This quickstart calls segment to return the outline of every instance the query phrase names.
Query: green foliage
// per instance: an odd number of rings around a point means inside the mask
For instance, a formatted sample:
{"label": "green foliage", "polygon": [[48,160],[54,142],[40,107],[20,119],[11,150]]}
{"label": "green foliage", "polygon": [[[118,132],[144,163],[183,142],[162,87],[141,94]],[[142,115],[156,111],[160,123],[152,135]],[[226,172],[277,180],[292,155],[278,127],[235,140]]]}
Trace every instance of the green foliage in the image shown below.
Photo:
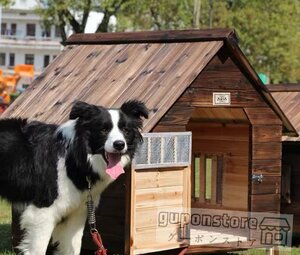
{"label": "green foliage", "polygon": [[[185,29],[196,28],[218,28],[222,27],[233,28],[237,31],[240,39],[240,46],[257,72],[261,72],[268,75],[272,84],[273,83],[300,82],[300,31],[299,27],[300,21],[300,0],[270,0],[266,1],[258,0],[176,0],[169,1],[164,0],[64,0],[42,0],[43,4],[36,10],[43,18],[45,27],[51,24],[57,25],[61,31],[63,45],[67,36],[65,30],[66,26],[70,26],[76,34],[84,32],[85,25],[90,11],[100,11],[105,15],[96,32],[105,32],[113,30],[109,26],[109,19],[113,16],[117,16],[117,31],[157,30]],[[0,0],[0,4],[6,5],[14,0]]]}
{"label": "green foliage", "polygon": [[230,15],[223,21],[225,26],[232,27],[236,29],[241,40],[240,44],[243,50],[257,71],[265,73],[270,77],[272,83],[287,82],[300,82],[300,45],[299,47],[300,33],[299,27],[300,19],[300,1],[296,0],[285,0],[287,1],[275,0],[264,1],[256,0],[248,1],[247,4],[242,1],[236,0],[234,6],[228,10]]}
{"label": "green foliage", "polygon": [[[117,15],[119,31],[134,30],[155,30],[195,28],[197,23],[197,28],[218,28],[222,27],[233,28],[237,31],[240,39],[240,46],[257,72],[262,72],[268,75],[272,83],[300,82],[300,31],[299,27],[300,21],[300,0],[274,0],[264,1],[258,0],[177,0],[169,1],[151,0],[145,1],[133,0],[129,0],[126,5],[123,5],[121,10]],[[199,3],[198,11],[199,15],[195,15],[196,1]],[[197,16],[200,20],[194,20]]]}
{"label": "green foliage", "polygon": [[12,0],[0,0],[0,7],[4,7],[4,8],[8,7],[15,2]]}

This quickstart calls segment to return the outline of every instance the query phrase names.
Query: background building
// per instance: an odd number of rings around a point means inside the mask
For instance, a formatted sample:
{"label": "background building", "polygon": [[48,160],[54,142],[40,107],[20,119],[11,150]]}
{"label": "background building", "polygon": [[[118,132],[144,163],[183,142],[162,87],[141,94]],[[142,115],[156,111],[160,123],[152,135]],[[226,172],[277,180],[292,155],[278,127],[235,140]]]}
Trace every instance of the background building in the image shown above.
{"label": "background building", "polygon": [[60,43],[60,38],[59,29],[52,25],[49,29],[45,29],[42,24],[41,19],[35,12],[34,9],[37,3],[35,0],[16,0],[13,6],[6,9],[2,9],[2,13],[0,16],[1,23],[0,44],[0,68],[6,73],[13,72],[13,66],[20,64],[33,64],[37,73],[41,72],[59,53],[61,51],[62,47]]}

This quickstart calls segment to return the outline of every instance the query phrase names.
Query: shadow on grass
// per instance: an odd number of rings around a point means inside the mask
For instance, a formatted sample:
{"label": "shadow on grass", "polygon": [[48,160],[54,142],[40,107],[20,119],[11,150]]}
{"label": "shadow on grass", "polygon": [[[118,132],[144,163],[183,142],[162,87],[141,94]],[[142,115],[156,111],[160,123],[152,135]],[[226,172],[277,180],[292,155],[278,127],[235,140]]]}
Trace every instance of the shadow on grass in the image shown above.
{"label": "shadow on grass", "polygon": [[1,224],[0,225],[0,255],[3,254],[15,254],[8,252],[12,250],[11,239],[11,226],[12,225],[3,223]]}

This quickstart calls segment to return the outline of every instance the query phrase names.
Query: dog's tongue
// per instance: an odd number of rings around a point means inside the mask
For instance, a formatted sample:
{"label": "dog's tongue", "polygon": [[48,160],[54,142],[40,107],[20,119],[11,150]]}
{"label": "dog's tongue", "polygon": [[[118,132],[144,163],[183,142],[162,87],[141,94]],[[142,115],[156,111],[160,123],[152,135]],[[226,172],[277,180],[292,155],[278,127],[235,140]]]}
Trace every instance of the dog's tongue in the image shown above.
{"label": "dog's tongue", "polygon": [[123,173],[125,173],[123,167],[121,163],[121,155],[117,153],[107,153],[107,157],[108,163],[106,171],[107,174],[111,176],[112,179],[116,179],[117,177]]}

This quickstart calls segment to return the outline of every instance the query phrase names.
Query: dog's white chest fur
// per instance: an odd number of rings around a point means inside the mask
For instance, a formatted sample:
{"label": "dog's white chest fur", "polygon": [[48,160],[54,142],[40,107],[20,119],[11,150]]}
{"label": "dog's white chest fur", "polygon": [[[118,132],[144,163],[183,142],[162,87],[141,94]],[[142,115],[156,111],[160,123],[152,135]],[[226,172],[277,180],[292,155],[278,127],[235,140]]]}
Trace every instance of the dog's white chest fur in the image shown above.
{"label": "dog's white chest fur", "polygon": [[[33,243],[40,243],[41,254],[43,254],[43,247],[45,247],[45,242],[48,242],[49,238],[46,234],[52,231],[48,229],[53,229],[52,238],[52,243],[60,242],[65,245],[59,245],[59,249],[57,254],[79,254],[82,235],[84,224],[86,220],[87,212],[86,205],[87,197],[89,194],[87,190],[83,192],[76,188],[72,181],[68,177],[65,162],[65,158],[60,158],[57,165],[58,179],[58,197],[50,207],[44,208],[39,208],[33,205],[27,206],[21,217],[21,228],[34,231],[27,231],[26,237],[20,246],[20,248],[24,251],[24,247],[28,247],[28,243],[35,239],[39,239],[39,241]],[[113,180],[105,171],[106,167],[106,163],[101,155],[88,155],[88,159],[93,167],[93,171],[99,174],[100,180],[92,185],[91,192],[95,206],[97,206],[99,202],[101,193]],[[124,167],[130,160],[128,156],[122,156],[122,163]],[[72,230],[72,240],[68,240],[69,236],[65,233]],[[40,233],[40,236],[33,236],[29,233]],[[75,241],[78,241],[79,246],[74,245]],[[78,232],[79,233],[74,235],[74,232]],[[45,236],[43,233],[44,229]]]}

